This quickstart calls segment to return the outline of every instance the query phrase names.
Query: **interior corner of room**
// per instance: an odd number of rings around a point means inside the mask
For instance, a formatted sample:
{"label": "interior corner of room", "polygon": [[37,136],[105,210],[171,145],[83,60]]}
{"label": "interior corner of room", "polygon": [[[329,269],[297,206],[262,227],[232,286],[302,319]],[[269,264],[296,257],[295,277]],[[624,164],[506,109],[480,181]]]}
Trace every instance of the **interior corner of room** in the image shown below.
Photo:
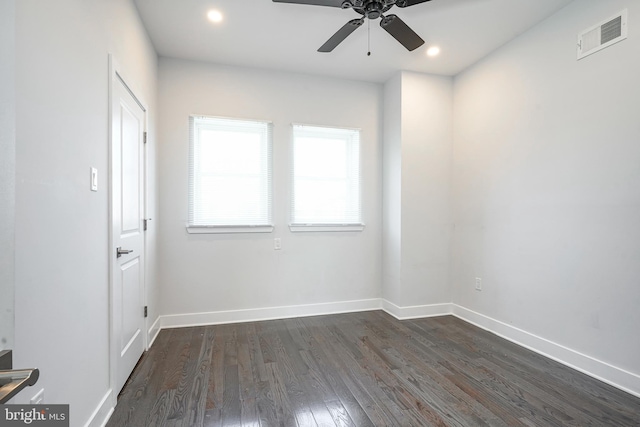
{"label": "interior corner of room", "polygon": [[[150,0],[59,0],[1,0],[0,11],[0,350],[12,349],[13,369],[39,368],[39,381],[14,397],[12,403],[27,404],[43,388],[46,402],[71,404],[73,426],[103,426],[116,404],[113,356],[112,268],[118,253],[112,251],[112,76],[119,75],[140,106],[144,132],[141,220],[147,219],[140,249],[144,254],[140,303],[145,307],[141,343],[147,350],[163,329],[382,309],[398,319],[453,315],[640,398],[640,220],[640,31],[629,31],[625,40],[577,61],[576,35],[624,9],[630,26],[640,23],[640,2],[628,0],[561,0],[548,16],[457,72],[425,72],[407,60],[407,68],[360,78],[341,69],[312,74],[295,58],[283,59],[282,67],[260,67],[241,58],[220,62],[159,53]],[[261,233],[188,233],[190,115],[273,121],[273,231]],[[290,231],[291,125],[299,123],[359,129],[363,228],[356,231]],[[388,47],[403,49],[374,34],[373,62]],[[481,16],[479,3],[448,0]],[[438,13],[447,13],[447,0],[434,0]],[[330,54],[351,62],[343,49]],[[333,19],[329,12],[321,10],[319,17]]]}

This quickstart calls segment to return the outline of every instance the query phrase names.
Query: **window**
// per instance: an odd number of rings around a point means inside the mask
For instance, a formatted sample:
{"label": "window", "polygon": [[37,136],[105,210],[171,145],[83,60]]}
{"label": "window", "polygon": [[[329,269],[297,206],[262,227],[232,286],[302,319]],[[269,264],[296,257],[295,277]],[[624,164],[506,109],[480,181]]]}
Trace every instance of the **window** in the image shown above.
{"label": "window", "polygon": [[293,147],[291,231],[359,231],[363,229],[361,214],[360,183],[360,157],[359,150],[360,130],[293,125]]}
{"label": "window", "polygon": [[188,232],[193,233],[260,232],[269,232],[273,230],[271,219],[271,173],[272,125],[268,122],[251,121],[208,117],[192,117],[190,119],[190,182]]}

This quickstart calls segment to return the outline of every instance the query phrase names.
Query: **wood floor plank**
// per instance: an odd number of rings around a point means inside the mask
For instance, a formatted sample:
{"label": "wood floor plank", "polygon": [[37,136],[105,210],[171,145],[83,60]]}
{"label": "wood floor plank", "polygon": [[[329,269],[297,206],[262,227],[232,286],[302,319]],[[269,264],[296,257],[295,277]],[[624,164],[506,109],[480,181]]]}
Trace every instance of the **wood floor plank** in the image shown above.
{"label": "wood floor plank", "polygon": [[238,369],[240,392],[240,398],[243,400],[255,399],[257,392],[256,385],[259,380],[254,373],[254,369],[252,366],[252,359],[249,346],[248,332],[247,331],[246,325],[238,325],[237,354]]}
{"label": "wood floor plank", "polygon": [[289,407],[298,423],[308,424],[313,425],[313,417],[307,403],[304,389],[300,384],[298,376],[300,369],[301,362],[297,362],[298,357],[297,350],[291,344],[286,342],[290,338],[282,332],[286,332],[286,328],[281,321],[272,321],[265,324],[265,329],[270,331],[271,338],[270,342],[275,358],[275,362],[271,365],[274,384],[277,384],[277,388],[286,394],[286,399],[282,399]]}
{"label": "wood floor plank", "polygon": [[[330,357],[323,361],[323,365],[327,366],[326,373],[335,372],[344,384],[346,388],[345,394],[346,398],[341,397],[342,404],[350,411],[352,418],[358,419],[358,406],[364,414],[366,418],[362,419],[362,425],[368,425],[367,420],[374,425],[380,426],[389,425],[399,425],[389,410],[384,406],[377,403],[374,397],[370,395],[368,390],[360,381],[360,369],[350,357],[339,357],[337,352],[333,348],[333,342],[337,339],[335,335],[331,334],[328,327],[324,327],[325,319],[314,317],[305,321],[315,329],[314,336],[325,350]],[[332,323],[333,318],[326,323]],[[353,401],[348,397],[353,395]]]}
{"label": "wood floor plank", "polygon": [[270,392],[272,394],[277,420],[280,425],[289,426],[297,426],[297,423],[295,419],[284,381],[281,376],[276,363],[269,363],[265,365],[269,376]]}
{"label": "wood floor plank", "polygon": [[144,424],[131,423],[121,424],[116,425],[129,426],[141,425],[150,426],[160,426],[165,424],[174,396],[176,390],[168,390],[160,391],[156,397],[153,405],[147,416]]}
{"label": "wood floor plank", "polygon": [[224,385],[224,357],[225,339],[221,328],[214,328],[212,356],[206,402],[206,412],[211,411],[208,417],[212,423],[219,416],[223,401]]}
{"label": "wood floor plank", "polygon": [[[471,398],[456,387],[436,370],[417,359],[412,358],[410,354],[400,353],[395,349],[390,349],[389,354],[397,359],[400,367],[396,373],[403,380],[403,384],[410,390],[412,394],[421,399],[418,405],[428,401],[443,419],[452,418],[457,424],[466,425],[471,421],[473,425],[478,427],[490,425],[496,427],[502,425],[506,427],[506,423],[500,422],[498,418],[475,400]],[[457,411],[450,411],[450,407],[456,407]],[[402,360],[407,360],[403,365]]]}
{"label": "wood floor plank", "polygon": [[193,386],[194,379],[197,369],[197,363],[201,348],[204,335],[204,328],[188,328],[191,335],[191,339],[187,347],[185,347],[180,359],[180,363],[182,367],[178,376],[178,381],[174,388],[175,392],[173,399],[171,403],[171,408],[167,419],[176,425],[181,425],[186,413],[187,409],[189,394]]}
{"label": "wood floor plank", "polygon": [[212,361],[212,357],[214,338],[214,333],[213,329],[208,328],[203,331],[203,337],[200,351],[196,363],[196,370],[193,379],[190,394],[188,395],[186,411],[182,424],[184,427],[199,426],[203,426],[206,413],[206,404],[209,380],[209,377],[211,373],[210,368]]}
{"label": "wood floor plank", "polygon": [[240,422],[241,427],[260,427],[260,420],[257,407],[256,398],[253,397],[249,398],[245,398],[241,399]]}
{"label": "wood floor plank", "polygon": [[[284,344],[280,344],[275,348],[279,348],[277,366],[283,379],[286,392],[288,396],[291,408],[294,412],[298,425],[303,426],[315,426],[316,424],[311,410],[308,403],[309,397],[306,389],[304,383],[307,379],[307,375],[296,372],[295,366],[301,367],[294,359],[302,359],[298,357],[293,357],[291,353],[287,352],[287,348]],[[295,349],[289,348],[289,351],[293,351],[297,353]],[[287,337],[282,337],[281,343]]]}
{"label": "wood floor plank", "polygon": [[191,340],[191,328],[185,328],[180,330],[174,330],[172,337],[174,341],[172,345],[174,349],[169,355],[165,369],[166,370],[161,387],[162,390],[176,389],[178,385],[181,376],[183,364],[188,356],[189,348]]}
{"label": "wood floor plank", "polygon": [[[332,414],[326,404],[322,401],[312,401],[309,406],[315,422],[318,427],[337,427],[335,422]],[[343,407],[343,416],[349,417]],[[336,412],[338,409],[336,406]]]}
{"label": "wood floor plank", "polygon": [[322,338],[311,333],[308,328],[301,328],[300,335],[308,344],[308,351],[302,354],[310,360],[306,363],[310,366],[310,372],[315,376],[314,381],[318,382],[319,386],[323,385],[331,391],[323,391],[323,397],[337,424],[342,424],[337,421],[333,409],[338,412],[338,407],[334,400],[329,398],[334,395],[356,426],[363,427],[373,426],[371,421],[362,408],[341,377],[339,371],[331,362],[332,358],[323,350]]}
{"label": "wood floor plank", "polygon": [[261,381],[256,385],[257,392],[255,401],[259,424],[261,426],[275,426],[279,424],[276,406],[270,387],[270,383],[267,381]]}
{"label": "wood floor plank", "polygon": [[261,353],[265,364],[269,363],[273,363],[276,361],[276,357],[273,348],[272,350],[271,342],[273,335],[265,326],[267,326],[264,324],[258,327],[259,344]]}
{"label": "wood floor plank", "polygon": [[244,426],[261,427],[354,426],[358,427],[423,426],[503,427],[522,426],[640,427],[640,399],[616,389],[451,316],[400,321],[381,311],[366,312],[260,322],[165,330],[160,332],[153,347],[142,358],[124,388],[107,427],[183,427]]}
{"label": "wood floor plank", "polygon": [[[163,378],[162,365],[168,353],[169,348],[167,345],[171,336],[171,331],[162,331],[156,339],[158,346],[154,348],[153,352],[150,351],[143,355],[135,370],[136,375],[132,375],[126,383],[118,399],[129,402],[129,410],[120,412],[109,421],[109,426],[116,425],[143,425],[145,418],[152,408],[148,406],[154,404],[154,399],[158,392],[159,388],[158,380]],[[145,361],[146,358],[150,358],[150,362]]]}
{"label": "wood floor plank", "polygon": [[325,403],[334,423],[336,427],[358,427],[361,425],[354,422],[349,413],[340,401],[333,401]]}
{"label": "wood floor plank", "polygon": [[[381,328],[388,329],[388,335],[393,345],[385,351],[393,358],[400,367],[397,375],[402,376],[407,380],[408,386],[413,387],[415,393],[422,396],[425,401],[433,402],[434,406],[438,409],[443,416],[460,417],[460,422],[471,422],[475,426],[489,425],[494,426],[508,426],[501,420],[476,401],[458,388],[441,374],[436,368],[437,364],[432,363],[418,351],[413,351],[411,346],[413,338],[409,332],[401,323],[379,322],[378,324]],[[456,407],[457,411],[448,411],[452,407]]]}
{"label": "wood floor plank", "polygon": [[[372,375],[376,377],[379,383],[384,384],[382,388],[390,399],[394,401],[402,409],[405,419],[412,423],[419,422],[423,420],[432,425],[443,426],[447,425],[447,415],[445,411],[440,411],[433,406],[435,402],[422,399],[415,393],[411,393],[408,389],[414,387],[404,378],[396,374],[398,367],[383,350],[389,348],[388,343],[369,334],[370,330],[355,327],[349,330],[351,338],[357,341],[367,362],[362,367]],[[453,425],[464,425],[449,417],[448,422]]]}
{"label": "wood floor plank", "polygon": [[335,327],[327,329],[332,336],[326,341],[331,349],[330,353],[335,355],[340,363],[342,373],[345,379],[349,381],[352,393],[362,399],[366,408],[375,413],[368,417],[382,420],[389,425],[401,425],[405,417],[402,410],[394,399],[389,399],[390,390],[388,385],[376,374],[372,375],[368,365],[360,363],[363,357],[357,345],[352,343],[348,338]]}
{"label": "wood floor plank", "polygon": [[257,332],[255,323],[250,323],[246,325],[247,327],[247,342],[250,358],[251,367],[254,379],[261,382],[268,381],[267,374],[264,365],[264,359],[260,345],[260,338]]}
{"label": "wood floor plank", "polygon": [[223,404],[221,409],[222,421],[222,425],[241,425],[241,410],[240,391],[238,370],[238,366],[234,364],[225,364],[224,369],[224,381]]}
{"label": "wood floor plank", "polygon": [[278,336],[280,345],[279,349],[281,350],[280,360],[284,360],[282,356],[285,356],[288,364],[296,375],[306,374],[309,369],[300,355],[300,351],[304,349],[303,346],[299,345],[293,338],[285,323],[282,326],[278,332]]}

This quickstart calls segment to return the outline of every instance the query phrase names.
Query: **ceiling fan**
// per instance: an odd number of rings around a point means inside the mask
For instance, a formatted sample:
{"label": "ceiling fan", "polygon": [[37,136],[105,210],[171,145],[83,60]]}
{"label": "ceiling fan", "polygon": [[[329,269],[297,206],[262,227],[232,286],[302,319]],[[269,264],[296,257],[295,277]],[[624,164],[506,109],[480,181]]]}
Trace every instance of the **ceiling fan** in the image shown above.
{"label": "ceiling fan", "polygon": [[404,46],[407,50],[412,51],[424,44],[424,40],[418,35],[405,23],[396,14],[383,15],[394,6],[403,8],[426,2],[431,0],[273,0],[273,2],[336,7],[346,9],[352,9],[363,16],[358,19],[354,19],[350,21],[341,28],[326,42],[317,50],[320,52],[330,52],[349,36],[353,32],[365,22],[365,18],[372,20],[381,18],[380,26]]}

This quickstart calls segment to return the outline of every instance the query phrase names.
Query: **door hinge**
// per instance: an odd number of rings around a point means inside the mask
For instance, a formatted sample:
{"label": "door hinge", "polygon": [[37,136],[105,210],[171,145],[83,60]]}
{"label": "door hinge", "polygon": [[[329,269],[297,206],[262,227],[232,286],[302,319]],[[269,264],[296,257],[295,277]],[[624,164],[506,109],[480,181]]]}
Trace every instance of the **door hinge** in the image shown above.
{"label": "door hinge", "polygon": [[146,231],[148,227],[148,221],[147,219],[143,219],[143,230]]}
{"label": "door hinge", "polygon": [[145,132],[147,131],[143,132],[143,143],[146,144],[147,142],[147,132]]}
{"label": "door hinge", "polygon": [[144,306],[144,318],[147,318],[148,316],[148,306]]}

